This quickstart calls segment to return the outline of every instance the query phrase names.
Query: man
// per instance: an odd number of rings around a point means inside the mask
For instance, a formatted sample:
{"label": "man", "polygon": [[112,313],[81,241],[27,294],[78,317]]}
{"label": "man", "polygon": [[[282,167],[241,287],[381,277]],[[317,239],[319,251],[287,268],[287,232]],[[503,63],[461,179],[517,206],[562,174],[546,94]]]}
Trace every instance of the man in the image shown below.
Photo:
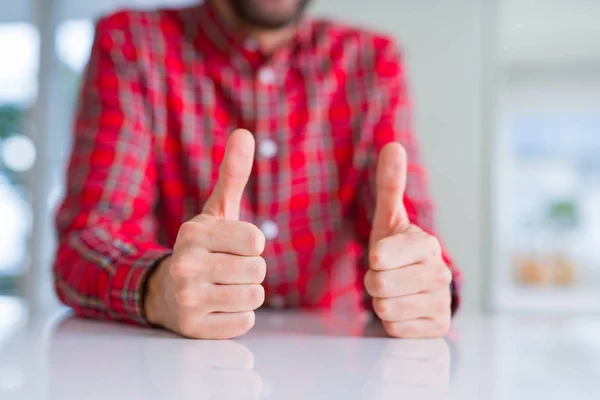
{"label": "man", "polygon": [[54,268],[57,294],[80,315],[159,326],[191,338],[231,338],[244,334],[254,325],[254,312],[266,299],[269,306],[355,310],[372,307],[391,337],[437,337],[448,331],[452,311],[457,308],[460,277],[433,234],[433,216],[408,119],[409,105],[401,60],[393,42],[386,37],[303,16],[308,0],[215,0],[183,10],[125,11],[100,20],[81,94],[65,199],[57,217],[59,248]]}

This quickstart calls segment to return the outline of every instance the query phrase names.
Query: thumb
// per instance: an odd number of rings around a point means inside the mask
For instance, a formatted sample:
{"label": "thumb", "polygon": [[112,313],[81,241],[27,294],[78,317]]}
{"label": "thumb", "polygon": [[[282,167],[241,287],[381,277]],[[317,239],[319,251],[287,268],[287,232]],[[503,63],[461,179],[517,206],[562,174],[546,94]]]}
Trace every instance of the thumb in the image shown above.
{"label": "thumb", "polygon": [[378,159],[376,175],[376,205],[371,236],[371,242],[378,241],[391,234],[404,231],[411,225],[403,202],[407,179],[407,157],[405,149],[398,143],[393,142],[386,145],[382,148]]}
{"label": "thumb", "polygon": [[202,213],[221,218],[235,220],[239,220],[240,209],[240,205],[243,193],[251,173],[254,158],[255,144],[254,138],[250,132],[242,129],[238,129],[232,133],[228,140],[223,160],[220,167],[218,180],[212,193],[203,208]]}

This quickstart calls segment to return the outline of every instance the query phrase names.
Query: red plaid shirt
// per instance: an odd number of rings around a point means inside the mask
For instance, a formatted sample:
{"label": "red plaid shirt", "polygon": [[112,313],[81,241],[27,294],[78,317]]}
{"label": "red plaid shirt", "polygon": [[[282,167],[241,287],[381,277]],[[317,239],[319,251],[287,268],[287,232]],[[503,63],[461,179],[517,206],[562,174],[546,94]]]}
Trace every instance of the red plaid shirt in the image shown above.
{"label": "red plaid shirt", "polygon": [[[59,246],[54,268],[56,288],[61,300],[84,316],[145,323],[142,304],[144,283],[153,266],[170,253],[181,224],[199,213],[216,181],[228,134],[238,126],[253,131],[258,145],[254,168],[241,205],[241,218],[262,228],[268,239],[264,255],[269,269],[265,283],[268,304],[276,306],[356,309],[364,304],[362,277],[368,265],[365,256],[375,204],[374,175],[377,153],[388,141],[400,141],[407,150],[410,162],[405,204],[412,222],[430,232],[434,232],[434,216],[410,123],[409,103],[401,58],[392,39],[330,22],[305,19],[301,21],[295,39],[268,58],[254,44],[218,13],[210,3],[185,9],[119,13],[99,20],[92,53],[82,87],[74,132],[74,146],[68,170],[66,197],[57,215]],[[454,274],[454,309],[458,304],[459,274],[445,254]]]}

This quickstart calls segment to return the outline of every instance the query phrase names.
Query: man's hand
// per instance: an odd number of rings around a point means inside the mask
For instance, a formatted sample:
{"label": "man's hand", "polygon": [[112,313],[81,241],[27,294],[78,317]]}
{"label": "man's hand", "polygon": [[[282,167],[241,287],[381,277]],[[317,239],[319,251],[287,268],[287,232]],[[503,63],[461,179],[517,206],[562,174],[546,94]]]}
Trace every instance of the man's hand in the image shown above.
{"label": "man's hand", "polygon": [[377,201],[370,242],[369,254],[370,268],[365,276],[364,282],[366,290],[373,298],[374,311],[383,322],[384,327],[389,336],[408,338],[441,337],[449,330],[451,318],[451,296],[449,286],[452,279],[451,272],[443,260],[439,240],[418,227],[410,223],[403,201],[407,177],[407,162],[405,149],[399,143],[390,143],[381,150],[377,168]]}
{"label": "man's hand", "polygon": [[218,182],[200,214],[180,227],[172,256],[161,263],[148,282],[145,303],[146,315],[149,321],[187,337],[203,339],[225,339],[242,335],[252,328],[255,318],[254,311],[264,303],[265,293],[261,284],[266,274],[266,264],[261,256],[265,245],[265,237],[257,227],[249,223],[238,221],[242,195],[252,169],[255,144],[250,131],[236,130],[229,139],[224,158],[220,168]]}

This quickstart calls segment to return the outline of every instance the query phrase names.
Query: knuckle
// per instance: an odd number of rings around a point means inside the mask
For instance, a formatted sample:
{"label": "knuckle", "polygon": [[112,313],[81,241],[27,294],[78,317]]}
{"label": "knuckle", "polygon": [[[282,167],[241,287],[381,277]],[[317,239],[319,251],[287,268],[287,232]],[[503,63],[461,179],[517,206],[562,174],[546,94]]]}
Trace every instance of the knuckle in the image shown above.
{"label": "knuckle", "polygon": [[179,324],[179,330],[183,336],[190,337],[194,337],[198,334],[196,325],[192,318],[189,318],[187,315],[183,315],[179,317],[178,326]]}
{"label": "knuckle", "polygon": [[378,297],[384,297],[386,290],[386,282],[384,274],[380,272],[369,270],[365,276],[365,285],[367,290],[371,296]]}
{"label": "knuckle", "polygon": [[400,338],[404,337],[406,335],[405,331],[404,324],[386,322],[388,323],[384,323],[384,327],[386,331],[391,337]]}
{"label": "knuckle", "polygon": [[391,314],[389,301],[388,301],[384,299],[373,299],[373,306],[374,310],[377,315],[381,320],[386,321],[391,320]]}
{"label": "knuckle", "polygon": [[176,291],[175,296],[176,304],[181,308],[187,308],[195,306],[198,302],[198,298],[197,294],[192,291],[188,290],[181,290],[177,292]]}
{"label": "knuckle", "polygon": [[198,223],[193,221],[187,221],[180,226],[177,238],[177,242],[187,242],[195,240],[198,236],[200,227]]}
{"label": "knuckle", "polygon": [[190,279],[195,277],[208,278],[212,277],[213,270],[212,266],[201,257],[189,257],[179,255],[177,261],[172,263],[169,269],[169,272],[172,278],[180,280]]}
{"label": "knuckle", "polygon": [[373,246],[369,253],[369,262],[372,269],[379,270],[381,269],[381,265],[383,260],[383,257],[381,249],[381,245],[378,243]]}
{"label": "knuckle", "polygon": [[176,279],[180,279],[188,277],[190,274],[189,268],[187,268],[184,264],[178,263],[174,263],[170,265],[169,269],[169,273],[172,278]]}
{"label": "knuckle", "polygon": [[445,265],[443,265],[443,274],[442,272],[443,281],[445,285],[449,285],[451,284],[453,280],[453,276],[452,272],[449,267],[448,267]]}
{"label": "knuckle", "polygon": [[186,261],[179,255],[175,255],[173,262],[169,266],[169,275],[175,280],[184,280],[193,277],[196,273],[194,266],[194,264]]}
{"label": "knuckle", "polygon": [[441,246],[440,242],[438,238],[432,235],[429,235],[427,239],[427,243],[430,250],[430,254],[429,255],[433,258],[435,258],[441,256],[442,251],[441,250]]}
{"label": "knuckle", "polygon": [[451,312],[451,303],[450,296],[440,295],[442,296],[438,296],[434,302],[434,311],[435,315],[438,315],[445,316]]}
{"label": "knuckle", "polygon": [[262,285],[252,285],[249,289],[247,294],[248,298],[248,302],[255,308],[257,308],[261,306],[264,302],[265,298],[265,291]]}
{"label": "knuckle", "polygon": [[229,319],[229,321],[221,326],[218,333],[216,335],[217,337],[225,339],[230,339],[235,337],[240,336],[246,333],[254,326],[255,322],[255,315],[254,311],[248,311],[250,312],[245,312],[238,315],[234,318]]}
{"label": "knuckle", "polygon": [[384,273],[375,273],[373,277],[374,290],[379,296],[383,296],[386,294],[387,284]]}
{"label": "knuckle", "polygon": [[249,235],[249,244],[251,252],[255,254],[259,255],[263,253],[265,248],[266,240],[264,233],[260,229],[254,225],[250,224]]}
{"label": "knuckle", "polygon": [[251,312],[244,313],[242,319],[241,317],[240,326],[240,330],[244,333],[248,332],[254,326],[255,322],[255,312],[253,311],[249,311]]}
{"label": "knuckle", "polygon": [[267,268],[265,259],[261,257],[257,257],[251,264],[251,269],[250,273],[251,279],[255,282],[259,283],[263,282],[266,276],[266,270]]}
{"label": "knuckle", "polygon": [[447,266],[443,265],[440,266],[440,267],[436,269],[432,281],[438,286],[449,286],[452,281],[452,274],[450,270]]}

